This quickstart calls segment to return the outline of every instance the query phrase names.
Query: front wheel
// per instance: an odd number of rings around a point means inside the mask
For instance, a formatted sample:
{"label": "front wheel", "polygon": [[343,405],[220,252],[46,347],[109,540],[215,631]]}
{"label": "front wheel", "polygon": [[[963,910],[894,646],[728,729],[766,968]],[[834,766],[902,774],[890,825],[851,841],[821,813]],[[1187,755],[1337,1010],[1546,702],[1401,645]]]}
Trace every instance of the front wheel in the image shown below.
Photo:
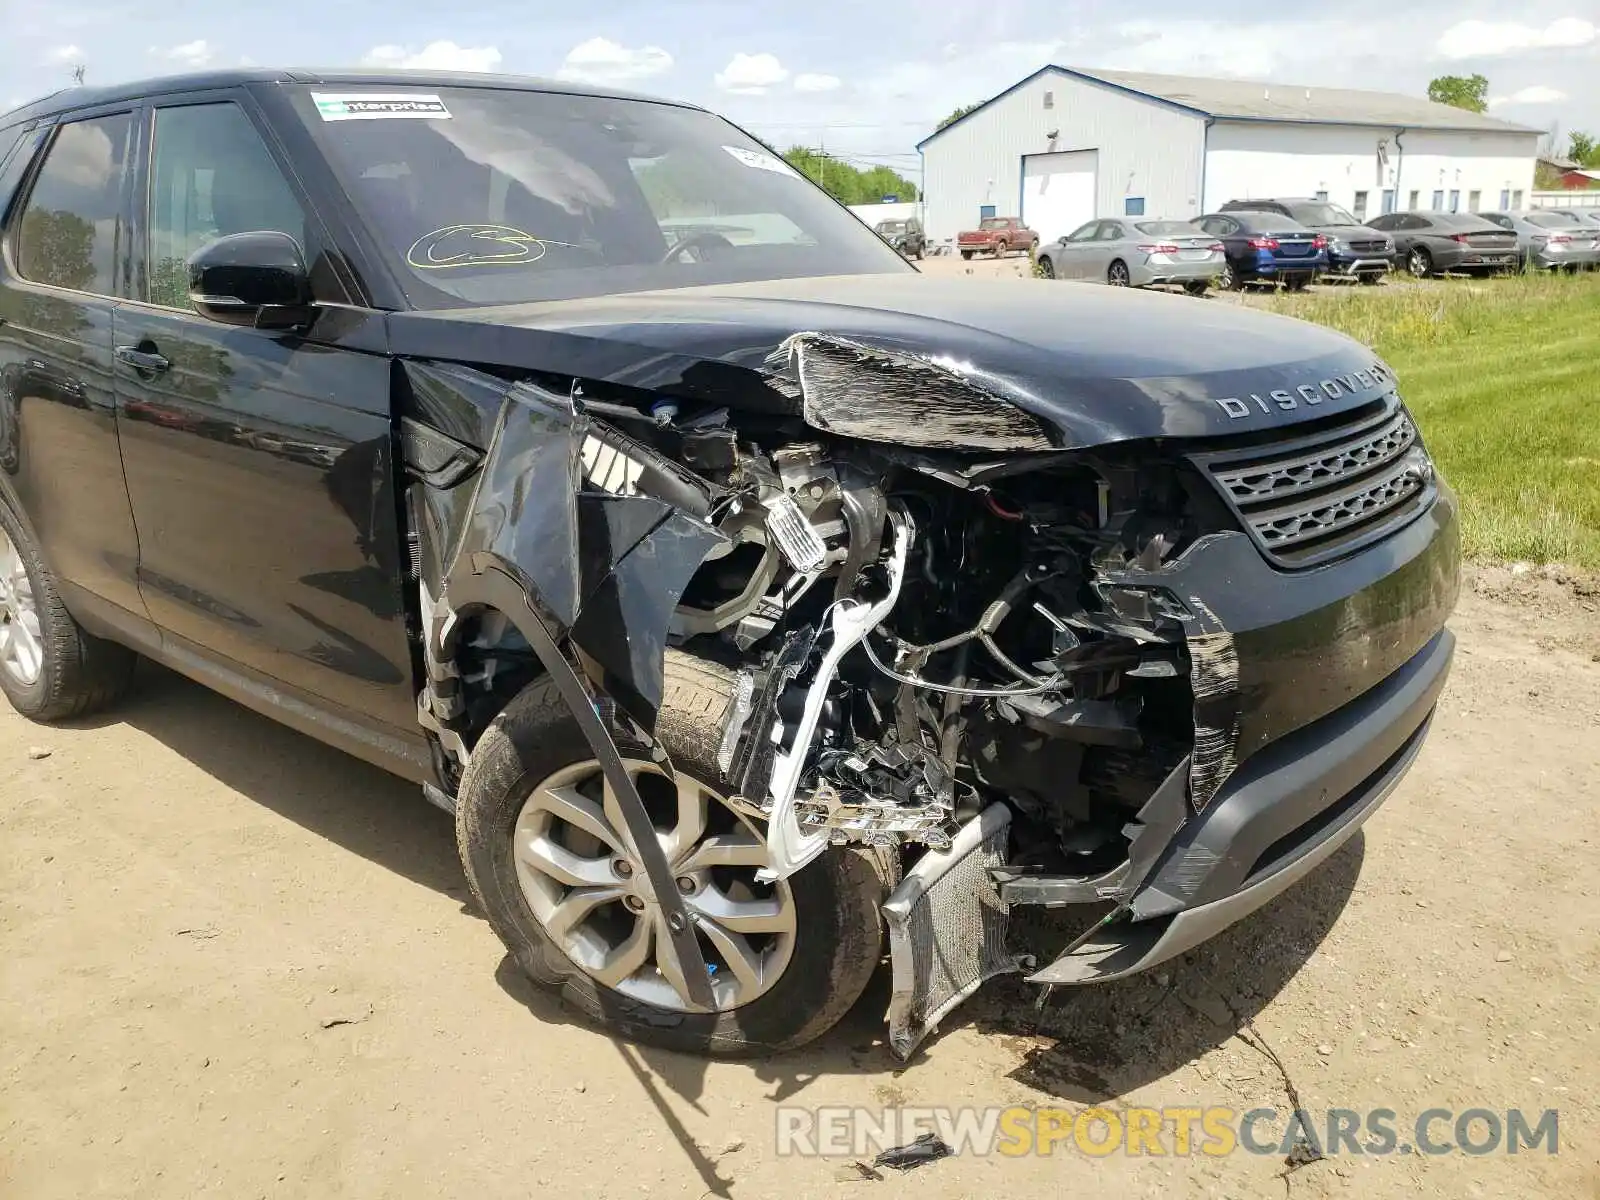
{"label": "front wheel", "polygon": [[1383,283],[1383,276],[1378,273],[1361,273],[1358,277],[1359,284],[1365,286],[1375,286]]}
{"label": "front wheel", "polygon": [[996,241],[993,248],[994,257],[997,259],[1004,258],[1007,254],[1009,249],[1006,242],[1002,241]]}
{"label": "front wheel", "polygon": [[602,771],[551,681],[541,681],[524,690],[495,718],[474,749],[457,795],[457,841],[469,882],[492,927],[528,977],[621,1036],[683,1052],[730,1057],[776,1052],[805,1044],[835,1024],[859,997],[880,960],[885,883],[866,852],[835,847],[786,880],[765,883],[758,875],[768,862],[763,832],[714,785],[722,719],[735,700],[737,677],[715,665],[669,650],[657,733],[679,772],[676,781],[639,753],[625,766],[646,804],[688,910],[695,920],[715,1002],[714,1012],[693,1011],[661,909],[638,883],[645,872]]}
{"label": "front wheel", "polygon": [[1037,266],[1040,276],[1047,279],[1054,279],[1056,276],[1054,266],[1052,260],[1047,256],[1040,256],[1037,261]]}
{"label": "front wheel", "polygon": [[970,250],[961,250],[960,254],[963,260],[971,260],[973,256],[974,252]]}
{"label": "front wheel", "polygon": [[1407,268],[1410,274],[1417,278],[1425,278],[1432,274],[1433,266],[1431,256],[1428,251],[1421,247],[1414,247],[1409,253],[1407,259]]}
{"label": "front wheel", "polygon": [[1187,282],[1183,286],[1185,292],[1191,296],[1198,297],[1202,297],[1207,293],[1209,286],[1209,282],[1201,280]]}
{"label": "front wheel", "polygon": [[132,682],[137,656],[125,647],[90,635],[77,624],[60,597],[55,579],[19,518],[0,500],[0,688],[18,713],[40,723],[82,717],[108,707],[124,694]]}
{"label": "front wheel", "polygon": [[1289,291],[1297,292],[1306,290],[1311,281],[1309,276],[1300,275],[1287,277],[1284,282],[1285,288]]}

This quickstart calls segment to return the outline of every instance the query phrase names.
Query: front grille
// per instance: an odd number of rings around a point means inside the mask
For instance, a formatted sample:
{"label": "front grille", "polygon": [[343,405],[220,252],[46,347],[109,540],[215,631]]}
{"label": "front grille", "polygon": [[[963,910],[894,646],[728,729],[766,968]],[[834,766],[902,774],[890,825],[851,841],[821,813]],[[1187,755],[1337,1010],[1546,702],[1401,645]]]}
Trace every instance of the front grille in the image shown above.
{"label": "front grille", "polygon": [[1365,240],[1363,241],[1355,241],[1350,243],[1352,250],[1359,252],[1382,252],[1385,248],[1385,242],[1381,241]]}
{"label": "front grille", "polygon": [[1311,566],[1351,552],[1393,531],[1425,509],[1434,494],[1433,470],[1410,415],[1394,396],[1379,408],[1315,434],[1280,443],[1199,454],[1194,459],[1208,473],[1255,541],[1273,562],[1290,567]]}

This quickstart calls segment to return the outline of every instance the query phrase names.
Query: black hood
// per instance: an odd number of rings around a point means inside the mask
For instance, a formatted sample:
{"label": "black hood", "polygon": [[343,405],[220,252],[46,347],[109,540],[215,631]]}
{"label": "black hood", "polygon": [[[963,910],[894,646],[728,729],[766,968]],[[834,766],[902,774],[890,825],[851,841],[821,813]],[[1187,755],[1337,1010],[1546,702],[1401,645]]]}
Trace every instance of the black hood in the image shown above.
{"label": "black hood", "polygon": [[1390,374],[1368,348],[1322,327],[1254,311],[1229,302],[1037,280],[981,281],[892,273],[805,278],[677,289],[544,303],[390,314],[387,347],[399,356],[541,371],[735,407],[794,410],[796,391],[781,350],[796,334],[810,334],[923,360],[1038,417],[1064,446],[1087,446],[1137,438],[1207,436],[1280,426],[1359,406],[1389,390]]}

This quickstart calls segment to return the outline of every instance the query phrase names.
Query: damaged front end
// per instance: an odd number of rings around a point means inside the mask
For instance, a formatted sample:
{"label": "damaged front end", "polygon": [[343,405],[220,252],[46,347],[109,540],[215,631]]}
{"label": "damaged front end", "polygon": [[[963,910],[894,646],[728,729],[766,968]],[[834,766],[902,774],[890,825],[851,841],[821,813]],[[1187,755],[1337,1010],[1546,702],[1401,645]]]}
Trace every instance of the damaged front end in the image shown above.
{"label": "damaged front end", "polygon": [[[1022,967],[1006,927],[1011,906],[1083,907],[1083,930],[1034,981],[1069,984],[1141,970],[1243,914],[1237,906],[1172,936],[1184,915],[1265,883],[1263,854],[1314,865],[1381,800],[1415,752],[1449,658],[1441,623],[1454,599],[1453,508],[1437,480],[1381,549],[1355,564],[1292,575],[1265,557],[1212,464],[1183,443],[1151,437],[1086,448],[1008,398],[1003,384],[964,364],[851,338],[799,332],[769,356],[767,402],[754,406],[676,399],[607,382],[407,363],[407,448],[426,679],[418,716],[437,738],[443,804],[486,722],[531,678],[554,675],[644,845],[650,819],[620,763],[622,745],[675,769],[655,737],[668,647],[715,665],[737,680],[714,736],[714,785],[765,832],[767,878],[784,881],[834,846],[862,846],[884,864],[892,966],[891,1045],[902,1057],[986,978]],[[1342,765],[1301,779],[1304,759],[1329,752],[1326,737],[1281,763],[1269,751],[1345,713],[1409,668],[1419,676],[1376,717],[1349,718]],[[700,1004],[709,1006],[708,962],[663,859],[649,871]],[[1402,410],[1392,397],[1360,416],[1390,422]],[[1350,440],[1344,418],[1305,436]],[[1284,788],[1313,797],[1283,809]],[[1432,646],[1443,660],[1417,667]]]}

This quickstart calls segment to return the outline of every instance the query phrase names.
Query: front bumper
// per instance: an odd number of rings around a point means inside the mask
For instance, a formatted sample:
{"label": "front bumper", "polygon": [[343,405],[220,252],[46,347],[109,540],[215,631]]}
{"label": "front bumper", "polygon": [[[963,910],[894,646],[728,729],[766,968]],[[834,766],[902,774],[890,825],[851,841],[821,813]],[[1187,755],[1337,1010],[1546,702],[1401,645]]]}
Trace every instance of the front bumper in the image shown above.
{"label": "front bumper", "polygon": [[1195,947],[1268,902],[1323,862],[1350,838],[1393,791],[1420,751],[1453,656],[1454,635],[1443,629],[1414,658],[1369,693],[1313,725],[1281,739],[1242,766],[1203,813],[1187,822],[1132,900],[1128,920],[1106,926],[1094,939],[1029,977],[1030,983],[1077,984],[1109,981],[1136,974]]}
{"label": "front bumper", "polygon": [[1392,269],[1393,261],[1392,255],[1374,253],[1370,254],[1348,255],[1336,254],[1331,256],[1326,273],[1331,276],[1344,277],[1355,277],[1365,274],[1386,274]]}

